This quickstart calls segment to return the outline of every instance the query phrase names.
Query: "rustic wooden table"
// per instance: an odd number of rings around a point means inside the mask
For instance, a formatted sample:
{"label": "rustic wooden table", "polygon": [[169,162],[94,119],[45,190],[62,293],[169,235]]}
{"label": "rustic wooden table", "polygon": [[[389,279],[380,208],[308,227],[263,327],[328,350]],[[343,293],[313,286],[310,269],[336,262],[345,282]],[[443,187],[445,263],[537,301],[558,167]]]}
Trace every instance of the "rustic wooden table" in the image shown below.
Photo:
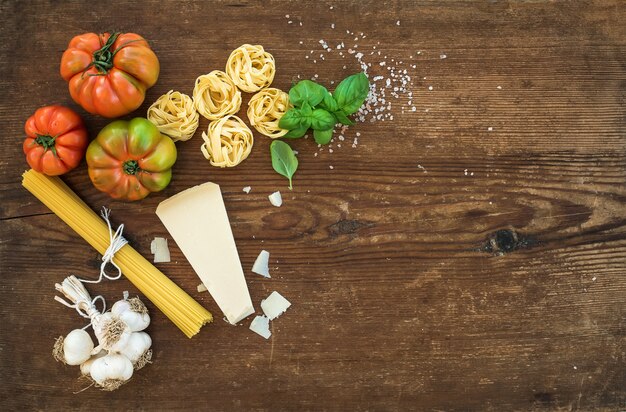
{"label": "rustic wooden table", "polygon": [[[0,340],[0,404],[3,410],[464,410],[617,410],[626,408],[626,117],[626,8],[623,1],[529,2],[429,2],[397,1],[233,2],[86,2],[4,1],[0,3],[0,83],[3,94],[0,116],[5,143],[0,154],[0,284],[2,312]],[[151,303],[154,361],[117,392],[106,393],[77,382],[78,369],[54,362],[50,353],[54,338],[84,324],[80,317],[54,301],[54,284],[70,274],[94,276],[101,257],[21,186],[21,174],[27,167],[21,149],[24,120],[41,105],[66,104],[82,113],[93,137],[109,120],[89,115],[72,101],[58,70],[61,54],[74,34],[114,29],[137,32],[148,38],[160,60],[162,73],[136,115],[144,116],[149,103],[170,89],[191,93],[196,76],[223,67],[230,51],[244,43],[263,44],[278,61],[274,86],[287,90],[298,75],[328,84],[360,69],[358,58],[368,64],[369,77],[386,93],[381,118],[352,126],[331,148],[320,151],[311,139],[292,141],[301,161],[292,192],[270,166],[269,140],[257,134],[253,154],[236,169],[213,169],[200,154],[201,132],[209,123],[203,119],[194,140],[178,143],[179,157],[170,187],[135,204],[114,201],[92,187],[84,164],[63,178],[93,208],[112,207],[114,223],[124,223],[131,244],[149,258],[151,238],[169,235],[153,211],[160,200],[207,180],[220,183],[254,304],[276,289],[294,303],[290,310],[273,323],[269,342],[248,330],[249,320],[230,327],[208,294],[195,292],[199,280],[173,241],[171,263],[156,265],[216,315],[216,321],[189,341]],[[134,287],[125,279],[89,287],[112,302]],[[271,251],[272,280],[265,280],[249,270],[261,248]],[[271,207],[266,196],[277,189],[283,192],[284,206]],[[323,50],[322,39],[334,50]]]}

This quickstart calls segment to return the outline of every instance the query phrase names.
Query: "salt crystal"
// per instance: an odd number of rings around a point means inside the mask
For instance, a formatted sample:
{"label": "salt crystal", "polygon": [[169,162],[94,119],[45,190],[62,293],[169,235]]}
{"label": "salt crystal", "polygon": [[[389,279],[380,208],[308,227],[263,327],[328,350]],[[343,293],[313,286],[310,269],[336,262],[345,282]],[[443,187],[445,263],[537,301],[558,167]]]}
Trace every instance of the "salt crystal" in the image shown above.
{"label": "salt crystal", "polygon": [[487,130],[489,131],[493,131],[493,127],[488,127]]}
{"label": "salt crystal", "polygon": [[502,86],[498,85],[497,88],[499,90],[503,89],[502,88]]}
{"label": "salt crystal", "polygon": [[335,168],[333,166],[329,166],[329,167],[331,170]]}
{"label": "salt crystal", "polygon": [[396,23],[397,26],[400,26],[400,21],[399,19]]}
{"label": "salt crystal", "polygon": [[440,57],[440,59],[446,59],[447,57],[447,55],[445,54],[441,54]]}
{"label": "salt crystal", "polygon": [[335,28],[335,24],[333,22],[331,25],[332,30],[333,29]]}
{"label": "salt crystal", "polygon": [[429,86],[428,89],[430,91],[434,90],[433,89],[433,86]]}
{"label": "salt crystal", "polygon": [[285,17],[286,18],[288,19],[290,16],[289,14],[286,14]]}

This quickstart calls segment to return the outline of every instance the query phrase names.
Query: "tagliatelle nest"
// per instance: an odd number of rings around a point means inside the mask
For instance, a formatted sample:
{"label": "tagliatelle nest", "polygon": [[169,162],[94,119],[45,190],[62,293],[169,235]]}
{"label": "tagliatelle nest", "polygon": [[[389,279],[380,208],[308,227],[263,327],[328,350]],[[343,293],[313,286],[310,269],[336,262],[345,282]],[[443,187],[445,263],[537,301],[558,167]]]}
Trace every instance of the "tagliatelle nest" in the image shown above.
{"label": "tagliatelle nest", "polygon": [[279,127],[278,124],[280,119],[289,108],[289,95],[281,90],[274,88],[267,88],[260,91],[251,98],[248,104],[247,115],[251,125],[260,133],[271,138],[277,138],[285,135],[288,131]]}
{"label": "tagliatelle nest", "polygon": [[241,108],[241,93],[231,78],[225,73],[218,70],[214,70],[208,74],[199,76],[196,80],[193,92],[194,103],[197,110],[201,115],[210,120],[216,120],[228,115],[236,113]]}
{"label": "tagliatelle nest", "polygon": [[194,134],[199,124],[199,115],[194,105],[193,100],[189,96],[176,91],[171,90],[167,93],[159,97],[149,108],[147,113],[147,117],[152,123],[156,125],[160,132],[169,136],[175,141],[185,141],[190,139]]}
{"label": "tagliatelle nest", "polygon": [[262,46],[256,45],[244,44],[232,52],[228,59],[226,66],[226,73],[240,89],[246,92],[255,92],[263,88],[270,86],[274,78],[275,72],[275,62],[274,58],[270,53],[266,52]]}
{"label": "tagliatelle nest", "polygon": [[202,132],[202,137],[205,143],[202,144],[201,149],[204,156],[210,161],[211,165],[219,167],[232,167],[237,165],[247,158],[251,151],[254,141],[252,132],[239,117],[231,115],[210,123],[207,132]]}

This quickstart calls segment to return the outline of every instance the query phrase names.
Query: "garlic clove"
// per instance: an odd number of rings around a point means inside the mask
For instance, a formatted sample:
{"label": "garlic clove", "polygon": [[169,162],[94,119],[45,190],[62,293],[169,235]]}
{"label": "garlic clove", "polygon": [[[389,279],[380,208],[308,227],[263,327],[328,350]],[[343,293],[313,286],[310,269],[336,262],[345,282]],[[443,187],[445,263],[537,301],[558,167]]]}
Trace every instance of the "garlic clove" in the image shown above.
{"label": "garlic clove", "polygon": [[63,342],[63,352],[65,363],[69,365],[79,365],[81,364],[90,358],[94,345],[90,335],[85,331],[81,329],[74,329],[65,338]]}

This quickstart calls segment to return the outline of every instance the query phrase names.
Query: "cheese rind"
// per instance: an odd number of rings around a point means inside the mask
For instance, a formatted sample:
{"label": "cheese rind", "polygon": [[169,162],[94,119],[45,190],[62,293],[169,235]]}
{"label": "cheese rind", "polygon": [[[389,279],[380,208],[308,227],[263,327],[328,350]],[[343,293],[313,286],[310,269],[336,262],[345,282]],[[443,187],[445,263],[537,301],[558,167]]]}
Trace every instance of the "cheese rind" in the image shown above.
{"label": "cheese rind", "polygon": [[253,307],[219,186],[209,182],[185,190],[161,202],[156,209],[156,213],[224,314],[230,324],[235,324],[255,312]]}

